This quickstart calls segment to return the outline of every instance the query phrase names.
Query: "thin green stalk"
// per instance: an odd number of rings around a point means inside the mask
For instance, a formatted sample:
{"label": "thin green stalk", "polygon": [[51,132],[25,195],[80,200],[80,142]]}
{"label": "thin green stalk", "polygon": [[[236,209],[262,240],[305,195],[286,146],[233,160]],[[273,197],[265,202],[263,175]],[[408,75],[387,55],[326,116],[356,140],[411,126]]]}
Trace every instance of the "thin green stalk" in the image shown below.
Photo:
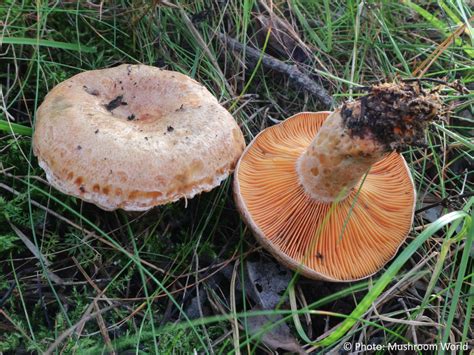
{"label": "thin green stalk", "polygon": [[28,45],[35,46],[39,46],[69,50],[70,50],[88,53],[96,53],[97,49],[94,47],[90,47],[78,44],[61,42],[34,38],[9,37],[0,37],[0,44]]}
{"label": "thin green stalk", "polygon": [[8,133],[21,135],[28,136],[32,136],[33,132],[33,129],[29,127],[14,123],[9,121],[1,120],[0,121],[0,131],[8,132]]}
{"label": "thin green stalk", "polygon": [[329,335],[324,339],[314,344],[321,346],[331,346],[349,331],[356,322],[361,319],[362,315],[370,308],[372,304],[394,278],[402,267],[421,246],[424,242],[440,229],[449,223],[451,223],[458,219],[466,218],[467,214],[462,211],[456,211],[443,216],[433,223],[412,241],[395,260],[388,268],[374,286],[345,321]]}
{"label": "thin green stalk", "polygon": [[[460,298],[461,289],[463,285],[463,280],[467,270],[467,266],[469,261],[471,249],[474,239],[474,208],[471,213],[469,224],[469,231],[466,238],[464,248],[462,255],[461,260],[459,267],[452,298],[450,304],[450,308],[448,316],[444,330],[441,342],[445,344],[448,343],[455,315],[456,315]],[[440,354],[442,355],[445,353],[445,349],[441,349]],[[474,297],[472,294],[471,297]]]}
{"label": "thin green stalk", "polygon": [[[147,281],[143,271],[143,266],[141,262],[138,248],[135,240],[135,236],[132,230],[126,214],[121,212],[122,217],[125,221],[125,225],[127,226],[127,232],[132,244],[133,248],[133,252],[137,261],[137,268],[139,272],[143,287],[144,292],[146,297],[147,309],[146,313],[149,317],[152,330],[153,333],[155,333],[155,326],[154,313],[151,308],[150,297],[148,290]],[[156,355],[158,352],[158,345],[156,337],[153,337],[153,342],[155,349]],[[136,347],[137,351],[139,349],[139,345],[140,337],[138,337]],[[139,330],[142,331],[144,325],[145,317]]]}

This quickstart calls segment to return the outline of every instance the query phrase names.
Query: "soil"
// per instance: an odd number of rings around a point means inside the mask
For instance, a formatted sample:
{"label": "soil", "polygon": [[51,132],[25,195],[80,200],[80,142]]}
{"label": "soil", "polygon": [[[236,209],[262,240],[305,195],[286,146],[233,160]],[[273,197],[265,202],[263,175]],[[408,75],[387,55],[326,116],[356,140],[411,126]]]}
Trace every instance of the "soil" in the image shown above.
{"label": "soil", "polygon": [[440,100],[437,94],[433,92],[426,92],[416,83],[391,83],[376,85],[368,88],[368,94],[354,101],[345,103],[341,110],[341,115],[350,135],[362,138],[370,136],[377,140],[385,151],[400,150],[409,145],[424,145],[424,132],[429,122],[437,119],[441,108]]}

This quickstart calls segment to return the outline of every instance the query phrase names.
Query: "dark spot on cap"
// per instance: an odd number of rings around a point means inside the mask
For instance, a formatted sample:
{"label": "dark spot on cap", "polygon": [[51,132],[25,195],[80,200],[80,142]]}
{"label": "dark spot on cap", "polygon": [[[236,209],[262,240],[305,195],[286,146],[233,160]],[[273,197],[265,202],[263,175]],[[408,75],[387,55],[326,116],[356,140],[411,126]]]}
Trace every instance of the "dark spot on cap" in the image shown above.
{"label": "dark spot on cap", "polygon": [[132,114],[128,116],[127,119],[127,120],[131,121],[135,119],[136,118],[134,114]]}
{"label": "dark spot on cap", "polygon": [[168,132],[173,132],[174,131],[174,127],[170,126],[168,126],[167,129]]}
{"label": "dark spot on cap", "polygon": [[116,99],[111,100],[108,104],[104,105],[105,107],[108,111],[112,111],[113,110],[121,105],[127,105],[127,103],[123,101],[123,95],[120,95],[115,98]]}
{"label": "dark spot on cap", "polygon": [[81,150],[82,148],[81,144],[80,146],[79,144],[77,147],[77,150]]}

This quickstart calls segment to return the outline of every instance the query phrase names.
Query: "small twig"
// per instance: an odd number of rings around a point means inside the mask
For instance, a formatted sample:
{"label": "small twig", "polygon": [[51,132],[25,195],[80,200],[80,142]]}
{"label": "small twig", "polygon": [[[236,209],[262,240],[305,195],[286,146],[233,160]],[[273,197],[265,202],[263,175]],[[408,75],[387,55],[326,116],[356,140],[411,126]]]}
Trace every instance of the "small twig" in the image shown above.
{"label": "small twig", "polygon": [[233,50],[245,53],[249,64],[256,64],[261,57],[261,64],[266,67],[278,72],[288,75],[291,84],[297,88],[302,88],[316,96],[319,101],[328,107],[332,107],[336,104],[333,99],[326,90],[315,82],[307,75],[299,70],[296,65],[289,65],[267,54],[263,54],[258,50],[242,44],[233,38],[219,32],[217,36]]}
{"label": "small twig", "polygon": [[415,211],[415,214],[418,214],[422,212],[438,206],[440,205],[444,207],[449,207],[449,206],[463,198],[474,196],[474,192],[470,192],[462,194],[453,196],[449,196],[442,199],[434,203],[425,206]]}
{"label": "small twig", "polygon": [[116,354],[112,345],[112,343],[110,337],[108,333],[107,327],[103,318],[100,312],[101,308],[100,308],[96,299],[93,302],[97,315],[97,323],[107,348],[109,354],[114,355]]}
{"label": "small twig", "polygon": [[402,79],[403,82],[418,82],[422,81],[431,82],[447,86],[463,94],[469,94],[470,90],[468,89],[459,82],[461,81],[456,80],[450,83],[444,80],[435,78],[405,78],[407,79]]}

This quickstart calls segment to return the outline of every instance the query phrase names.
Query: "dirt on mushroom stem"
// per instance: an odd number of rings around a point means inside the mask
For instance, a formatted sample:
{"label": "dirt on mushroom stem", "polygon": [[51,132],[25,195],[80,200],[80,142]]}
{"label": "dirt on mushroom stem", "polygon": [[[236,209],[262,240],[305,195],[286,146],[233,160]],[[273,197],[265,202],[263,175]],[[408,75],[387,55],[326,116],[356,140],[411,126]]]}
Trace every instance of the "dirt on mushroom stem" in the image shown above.
{"label": "dirt on mushroom stem", "polygon": [[329,116],[312,142],[298,160],[297,165],[298,176],[302,185],[311,197],[320,201],[329,203],[336,200],[343,200],[358,183],[363,175],[369,170],[371,165],[382,159],[389,152],[395,150],[399,151],[408,145],[417,145],[424,141],[424,131],[429,123],[437,118],[441,107],[440,99],[435,92],[426,92],[416,83],[387,83],[373,86],[368,89],[368,94],[354,101],[346,102]]}

